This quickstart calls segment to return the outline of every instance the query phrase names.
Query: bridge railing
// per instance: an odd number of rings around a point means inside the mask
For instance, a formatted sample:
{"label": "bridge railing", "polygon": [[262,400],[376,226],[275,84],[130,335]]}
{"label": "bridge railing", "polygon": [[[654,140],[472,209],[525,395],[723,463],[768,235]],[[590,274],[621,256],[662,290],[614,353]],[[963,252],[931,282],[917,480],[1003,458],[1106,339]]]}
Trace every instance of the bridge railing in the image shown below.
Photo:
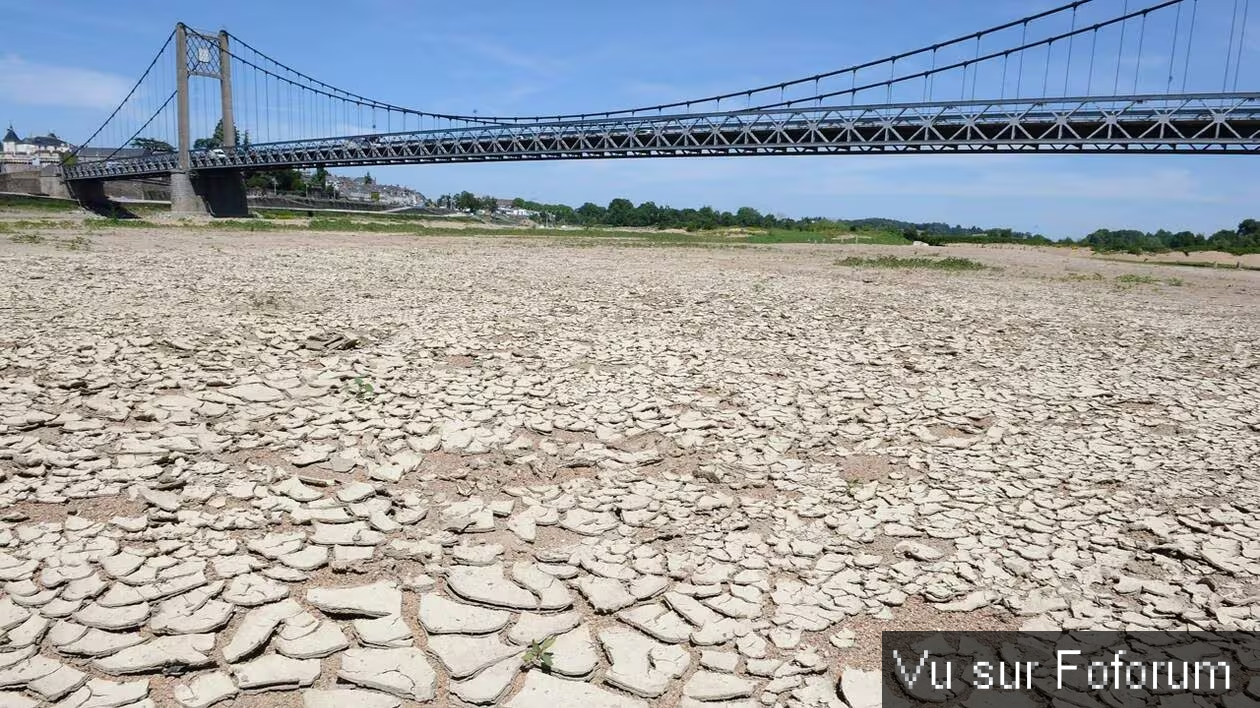
{"label": "bridge railing", "polygon": [[[497,156],[566,157],[576,151],[606,157],[633,150],[684,150],[693,146],[680,140],[689,138],[696,147],[712,145],[715,135],[736,154],[744,154],[742,148],[771,145],[815,145],[855,141],[882,146],[893,140],[963,142],[996,138],[993,128],[1008,125],[1012,132],[1000,138],[1007,143],[1046,141],[1089,142],[1149,140],[1149,130],[1140,135],[1101,129],[1119,126],[1177,125],[1194,127],[1195,134],[1163,130],[1158,139],[1183,143],[1201,142],[1260,143],[1255,126],[1260,117],[1260,93],[1235,94],[1143,95],[1098,98],[1012,99],[1001,101],[955,101],[740,111],[588,120],[541,121],[529,124],[502,124],[275,142],[192,152],[189,163],[194,170],[238,169],[247,171],[322,164],[378,164],[467,160]],[[108,179],[167,173],[178,169],[177,155],[167,153],[134,158],[76,165],[65,170],[67,179]],[[1203,126],[1229,126],[1245,125],[1243,132],[1203,131]],[[988,132],[958,133],[959,128],[986,128]],[[1068,129],[1050,133],[1047,125]],[[881,138],[879,130],[897,132]],[[1072,129],[1085,130],[1072,138]],[[921,132],[906,133],[917,126]]]}

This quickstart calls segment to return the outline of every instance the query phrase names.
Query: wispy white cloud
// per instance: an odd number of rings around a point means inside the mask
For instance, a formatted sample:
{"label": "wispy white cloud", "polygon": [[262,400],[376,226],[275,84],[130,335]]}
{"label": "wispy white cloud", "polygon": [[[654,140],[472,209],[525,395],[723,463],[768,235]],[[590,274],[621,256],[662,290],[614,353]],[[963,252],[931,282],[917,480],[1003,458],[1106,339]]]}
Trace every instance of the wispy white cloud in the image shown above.
{"label": "wispy white cloud", "polygon": [[59,66],[26,61],[15,55],[0,56],[0,94],[17,104],[73,108],[110,109],[117,105],[130,88],[131,81],[122,76],[79,67]]}
{"label": "wispy white cloud", "polygon": [[468,35],[444,35],[435,39],[454,46],[462,51],[476,55],[506,67],[528,72],[542,76],[555,76],[564,72],[567,63],[559,60],[519,50],[507,44],[480,36]]}

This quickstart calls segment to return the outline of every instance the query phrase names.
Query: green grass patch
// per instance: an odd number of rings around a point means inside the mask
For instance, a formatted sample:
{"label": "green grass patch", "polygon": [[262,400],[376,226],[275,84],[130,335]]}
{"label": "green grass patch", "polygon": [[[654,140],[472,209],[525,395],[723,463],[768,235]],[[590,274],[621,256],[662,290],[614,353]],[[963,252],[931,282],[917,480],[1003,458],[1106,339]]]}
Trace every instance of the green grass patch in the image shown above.
{"label": "green grass patch", "polygon": [[14,234],[9,237],[11,242],[23,244],[38,244],[42,243],[46,240],[42,235],[34,233],[17,233],[19,234]]}
{"label": "green grass patch", "polygon": [[57,243],[57,248],[73,251],[83,251],[90,250],[91,245],[91,241],[86,235],[80,234],[69,240]]}
{"label": "green grass patch", "polygon": [[306,228],[317,231],[339,231],[381,233],[415,233],[425,229],[419,224],[388,220],[384,221],[366,220],[351,217],[331,216],[312,218]]}
{"label": "green grass patch", "polygon": [[[1260,271],[1260,266],[1252,266],[1244,265],[1240,260],[1231,264],[1208,261],[1175,261],[1153,260],[1143,260],[1143,264],[1151,265],[1174,266],[1196,268],[1219,269],[1242,270]],[[1134,261],[1127,259],[1107,258],[1103,260],[1125,263],[1133,263]]]}
{"label": "green grass patch", "polygon": [[770,229],[763,232],[752,232],[745,235],[738,234],[722,237],[732,241],[760,244],[782,244],[800,243],[823,244],[862,244],[885,245],[909,245],[910,241],[897,234],[887,233],[854,233],[818,232]]}
{"label": "green grass patch", "polygon": [[150,228],[159,226],[153,222],[137,218],[126,218],[108,217],[101,219],[85,219],[82,225],[85,229],[92,230],[107,228]]}
{"label": "green grass patch", "polygon": [[0,211],[9,210],[60,212],[74,212],[81,209],[76,201],[47,197],[0,194]]}
{"label": "green grass patch", "polygon": [[1086,274],[1082,273],[1068,273],[1063,279],[1070,282],[1095,281],[1099,281],[1103,280],[1103,276],[1098,272]]}
{"label": "green grass patch", "polygon": [[892,233],[858,233],[842,239],[839,242],[848,243],[858,243],[863,244],[909,246],[912,242],[900,234]]}
{"label": "green grass patch", "polygon": [[20,219],[12,221],[6,223],[13,229],[55,229],[62,228],[76,224],[72,222],[53,219]]}
{"label": "green grass patch", "polygon": [[266,220],[275,220],[282,221],[293,220],[302,218],[306,218],[307,215],[301,212],[285,210],[281,211],[269,209],[265,210],[259,209],[255,212],[259,218]]}
{"label": "green grass patch", "polygon": [[223,219],[200,223],[191,222],[179,223],[179,227],[213,231],[227,231],[266,232],[290,230],[296,231],[305,229],[301,224],[288,224],[262,219]]}
{"label": "green grass patch", "polygon": [[1139,285],[1153,285],[1164,284],[1179,287],[1185,284],[1181,278],[1176,277],[1163,279],[1147,275],[1137,274],[1123,274],[1114,278],[1117,284],[1126,286]]}
{"label": "green grass patch", "polygon": [[871,257],[858,257],[854,256],[838,260],[834,264],[849,267],[907,269],[924,269],[959,272],[991,270],[990,266],[970,259],[950,256],[942,258],[918,257],[881,256]]}
{"label": "green grass patch", "polygon": [[289,220],[307,218],[351,219],[349,220],[364,219],[404,222],[418,222],[434,220],[455,223],[482,223],[480,219],[470,216],[443,216],[431,214],[364,211],[348,213],[317,208],[307,209],[295,208],[261,207],[256,206],[252,208],[260,218],[272,220]]}
{"label": "green grass patch", "polygon": [[1151,276],[1135,274],[1123,274],[1115,278],[1116,282],[1127,284],[1159,284],[1160,280]]}

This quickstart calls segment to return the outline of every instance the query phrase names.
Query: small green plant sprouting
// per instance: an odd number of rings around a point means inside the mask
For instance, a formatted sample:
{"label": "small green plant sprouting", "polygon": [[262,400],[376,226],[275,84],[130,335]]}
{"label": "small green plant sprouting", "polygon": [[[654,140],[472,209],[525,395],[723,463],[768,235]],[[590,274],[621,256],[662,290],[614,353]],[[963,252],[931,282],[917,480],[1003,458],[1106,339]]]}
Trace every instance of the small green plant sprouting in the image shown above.
{"label": "small green plant sprouting", "polygon": [[1131,274],[1123,274],[1114,278],[1118,283],[1133,284],[1156,284],[1160,281],[1158,279],[1150,276],[1130,273]]}
{"label": "small green plant sprouting", "polygon": [[356,376],[348,386],[348,392],[361,402],[370,400],[375,397],[375,390],[371,383],[366,381],[360,376]]}
{"label": "small green plant sprouting", "polygon": [[991,270],[990,266],[970,259],[950,256],[942,258],[918,257],[881,256],[873,257],[861,257],[852,256],[835,261],[835,265],[853,267],[866,267],[912,269],[927,269],[947,271],[976,271]]}
{"label": "small green plant sprouting", "polygon": [[555,637],[549,637],[540,641],[531,642],[527,650],[522,657],[522,670],[528,670],[536,666],[540,668],[545,673],[551,672],[554,655],[549,649],[555,641]]}
{"label": "small green plant sprouting", "polygon": [[89,250],[92,242],[84,235],[80,234],[65,243],[65,248],[72,251],[78,251]]}
{"label": "small green plant sprouting", "polygon": [[1095,272],[1087,274],[1073,272],[1068,274],[1065,279],[1069,281],[1099,281],[1103,279],[1103,276],[1099,273]]}
{"label": "small green plant sprouting", "polygon": [[1178,277],[1168,278],[1165,282],[1171,286],[1179,287],[1184,285],[1184,280]]}
{"label": "small green plant sprouting", "polygon": [[265,292],[250,293],[249,299],[252,306],[261,309],[266,309],[279,307],[280,303],[279,298],[273,293]]}
{"label": "small green plant sprouting", "polygon": [[43,242],[44,238],[42,235],[33,233],[25,233],[23,234],[15,234],[10,236],[10,240],[15,243],[34,244],[38,244]]}

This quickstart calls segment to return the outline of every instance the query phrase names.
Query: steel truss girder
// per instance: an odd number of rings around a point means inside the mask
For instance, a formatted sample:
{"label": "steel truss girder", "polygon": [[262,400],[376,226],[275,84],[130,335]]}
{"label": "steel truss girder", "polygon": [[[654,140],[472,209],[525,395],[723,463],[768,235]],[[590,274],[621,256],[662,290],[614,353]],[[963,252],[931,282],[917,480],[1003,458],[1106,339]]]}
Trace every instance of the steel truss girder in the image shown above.
{"label": "steel truss girder", "polygon": [[[617,158],[762,155],[1051,152],[1068,153],[1213,153],[1260,154],[1260,94],[1181,95],[903,104],[680,115],[466,127],[415,132],[329,138],[252,145],[228,150],[222,158],[205,151],[191,154],[192,169],[253,171],[294,167]],[[131,179],[166,174],[178,168],[177,155],[165,154],[113,161],[84,163],[64,169],[65,179]]]}

